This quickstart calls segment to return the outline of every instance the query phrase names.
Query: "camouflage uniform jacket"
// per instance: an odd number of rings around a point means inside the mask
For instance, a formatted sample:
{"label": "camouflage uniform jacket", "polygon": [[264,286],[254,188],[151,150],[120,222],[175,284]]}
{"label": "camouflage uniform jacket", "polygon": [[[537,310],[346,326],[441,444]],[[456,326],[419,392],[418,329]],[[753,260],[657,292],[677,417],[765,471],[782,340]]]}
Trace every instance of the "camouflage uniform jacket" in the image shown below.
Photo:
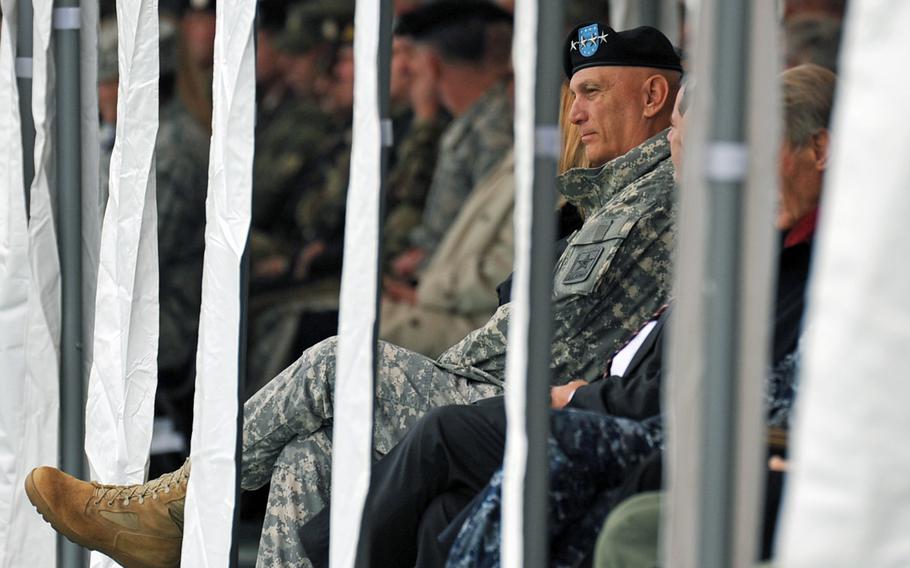
{"label": "camouflage uniform jacket", "polygon": [[[570,170],[558,178],[559,189],[568,200],[589,213],[582,227],[570,237],[568,246],[557,262],[553,285],[552,308],[554,317],[551,369],[555,383],[564,383],[574,379],[593,380],[601,374],[604,361],[661,306],[666,303],[671,285],[671,258],[675,240],[675,215],[672,167],[669,157],[669,146],[665,131],[599,168]],[[499,308],[490,320],[440,356],[437,363],[451,372],[481,381],[502,384],[504,376],[506,340],[510,303]]]}
{"label": "camouflage uniform jacket", "polygon": [[200,307],[205,225],[205,204],[207,192],[209,136],[191,116],[176,97],[160,109],[158,134],[156,142],[156,171],[160,281],[160,323],[159,366],[161,371],[182,370],[194,355]]}
{"label": "camouflage uniform jacket", "polygon": [[396,159],[392,166],[387,180],[386,213],[383,229],[383,264],[387,267],[389,262],[408,248],[410,234],[420,223],[435,169],[441,136],[449,121],[448,116],[440,116],[433,120],[413,120],[397,148]]}
{"label": "camouflage uniform jacket", "polygon": [[444,133],[440,142],[440,148],[431,186],[428,194],[421,224],[411,234],[411,245],[425,249],[430,256],[457,215],[463,202],[474,187],[513,146],[513,114],[506,83],[494,85],[463,114],[455,119]]}
{"label": "camouflage uniform jacket", "polygon": [[325,178],[321,186],[309,189],[301,198],[296,206],[296,223],[299,236],[304,244],[316,241],[339,243],[343,240],[343,234],[347,192],[351,165],[351,149],[353,129],[349,124],[337,139],[333,153],[332,165],[325,174]]}
{"label": "camouflage uniform jacket", "polygon": [[256,148],[253,167],[253,199],[252,222],[253,228],[265,231],[274,238],[292,240],[295,235],[294,203],[300,199],[301,193],[322,185],[331,161],[329,157],[335,148],[341,131],[335,121],[314,103],[287,95],[271,113],[261,116],[256,131]]}

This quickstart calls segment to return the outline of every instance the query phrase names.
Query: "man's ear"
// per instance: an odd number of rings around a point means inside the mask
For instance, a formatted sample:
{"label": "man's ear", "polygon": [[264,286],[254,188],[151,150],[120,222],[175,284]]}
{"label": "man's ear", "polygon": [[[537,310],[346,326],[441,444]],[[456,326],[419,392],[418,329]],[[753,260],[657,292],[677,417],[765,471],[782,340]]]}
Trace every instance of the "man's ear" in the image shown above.
{"label": "man's ear", "polygon": [[828,129],[822,129],[812,136],[812,148],[814,156],[814,161],[816,170],[822,172],[827,168],[828,159],[830,151],[830,135]]}
{"label": "man's ear", "polygon": [[665,108],[668,103],[669,95],[669,85],[667,79],[663,76],[659,74],[655,74],[648,77],[644,82],[642,88],[643,104],[643,116],[646,118],[652,118],[661,112]]}

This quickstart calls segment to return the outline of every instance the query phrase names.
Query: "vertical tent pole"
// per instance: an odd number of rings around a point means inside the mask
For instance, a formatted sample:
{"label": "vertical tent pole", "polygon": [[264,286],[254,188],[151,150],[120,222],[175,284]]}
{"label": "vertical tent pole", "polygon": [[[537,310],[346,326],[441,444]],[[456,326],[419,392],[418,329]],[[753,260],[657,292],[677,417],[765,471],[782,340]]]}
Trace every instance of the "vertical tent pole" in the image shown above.
{"label": "vertical tent pole", "polygon": [[746,8],[748,41],[745,55],[746,109],[744,113],[749,156],[743,197],[740,228],[742,239],[738,253],[739,265],[736,275],[740,282],[740,299],[735,307],[739,320],[738,344],[739,356],[733,376],[735,400],[730,412],[735,431],[732,476],[733,503],[732,525],[735,532],[731,545],[731,566],[752,566],[758,561],[760,550],[759,532],[766,474],[766,437],[765,386],[769,369],[774,317],[777,246],[774,213],[779,191],[777,173],[782,123],[780,79],[781,63],[775,7],[771,2],[748,2]]}
{"label": "vertical tent pole", "polygon": [[80,113],[81,165],[81,235],[80,244],[82,251],[82,336],[83,340],[82,355],[84,397],[86,401],[87,385],[93,359],[95,307],[100,250],[101,216],[99,162],[100,149],[99,134],[97,74],[99,11],[98,2],[86,2],[80,6],[81,26],[79,31],[81,108]]}
{"label": "vertical tent pole", "polygon": [[507,567],[543,567],[549,564],[549,543],[547,512],[549,482],[548,473],[547,438],[549,430],[549,389],[551,382],[552,317],[551,304],[555,227],[553,211],[556,202],[554,184],[559,146],[558,112],[561,75],[560,57],[563,37],[562,4],[555,0],[528,0],[516,4],[513,58],[515,73],[516,206],[515,211],[515,242],[516,256],[512,311],[510,318],[506,403],[508,421],[503,494],[502,562]]}
{"label": "vertical tent pole", "polygon": [[376,340],[378,328],[381,219],[385,172],[392,135],[388,98],[389,66],[391,43],[392,2],[388,0],[357,0],[355,15],[355,87],[351,171],[347,196],[344,253],[339,312],[334,423],[346,425],[333,431],[332,486],[343,489],[331,491],[330,564],[333,568],[354,566],[359,554],[358,539],[363,522],[363,508],[369,487],[372,456],[373,410],[376,364]]}
{"label": "vertical tent pole", "polygon": [[638,0],[638,20],[641,25],[650,25],[658,28],[661,20],[663,6],[661,0]]}
{"label": "vertical tent pole", "polygon": [[[698,490],[702,502],[699,523],[699,565],[705,568],[723,568],[731,566],[731,549],[734,493],[729,473],[733,467],[734,423],[731,413],[736,403],[734,386],[738,341],[736,304],[740,299],[740,289],[737,280],[737,255],[741,242],[740,231],[744,167],[736,172],[735,161],[743,158],[745,126],[743,111],[745,96],[745,59],[742,46],[748,39],[745,3],[741,0],[715,2],[713,26],[705,32],[715,35],[716,57],[705,64],[713,67],[713,84],[717,93],[708,123],[707,170],[705,176],[708,220],[704,282],[706,286],[704,302],[704,400],[701,439],[703,447],[703,469]],[[730,175],[720,175],[725,164],[731,168]]]}
{"label": "vertical tent pole", "polygon": [[[32,113],[32,96],[33,12],[32,2],[26,0],[17,1],[17,28],[16,69],[20,112],[23,158],[24,188],[30,188],[34,176],[34,154],[35,132],[34,121]],[[29,206],[30,192],[26,190],[25,195],[27,212]]]}
{"label": "vertical tent pole", "polygon": [[676,45],[679,41],[679,25],[677,7],[677,0],[611,0],[609,4],[610,12],[610,25],[617,31],[628,29],[642,25],[649,25],[659,29]]}
{"label": "vertical tent pole", "polygon": [[[84,463],[82,448],[84,425],[84,406],[82,301],[81,144],[80,133],[81,119],[79,30],[80,26],[79,0],[57,0],[54,12],[54,53],[56,73],[56,174],[59,240],[62,292],[60,446],[62,469],[77,477],[83,477]],[[83,565],[85,551],[60,536],[61,561],[65,568]]]}
{"label": "vertical tent pole", "polygon": [[670,493],[666,510],[665,555],[667,566],[691,568],[746,567],[754,564],[757,552],[757,522],[762,484],[762,389],[767,371],[773,266],[772,210],[776,192],[775,168],[777,152],[777,109],[777,72],[773,10],[745,1],[702,1],[702,16],[696,44],[694,103],[688,119],[684,184],[680,197],[680,229],[676,284],[677,308],[671,338],[671,367],[666,392],[668,415],[668,474]]}

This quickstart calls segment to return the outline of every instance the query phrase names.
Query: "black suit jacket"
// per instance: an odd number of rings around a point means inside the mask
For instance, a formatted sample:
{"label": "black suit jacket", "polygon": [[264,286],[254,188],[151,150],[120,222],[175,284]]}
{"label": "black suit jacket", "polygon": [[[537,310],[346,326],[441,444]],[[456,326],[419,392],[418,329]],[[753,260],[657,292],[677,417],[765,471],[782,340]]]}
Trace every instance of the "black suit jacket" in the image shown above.
{"label": "black suit jacket", "polygon": [[666,309],[659,317],[655,326],[632,358],[623,376],[604,376],[576,390],[567,408],[598,412],[618,417],[642,420],[660,413],[660,394],[666,325],[672,309]]}

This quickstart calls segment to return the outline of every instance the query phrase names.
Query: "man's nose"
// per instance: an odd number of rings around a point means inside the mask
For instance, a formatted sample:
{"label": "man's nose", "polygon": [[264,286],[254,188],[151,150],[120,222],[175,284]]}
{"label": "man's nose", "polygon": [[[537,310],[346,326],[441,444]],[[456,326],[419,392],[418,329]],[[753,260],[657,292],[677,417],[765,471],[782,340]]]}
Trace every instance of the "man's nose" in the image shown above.
{"label": "man's nose", "polygon": [[575,98],[572,103],[569,110],[569,119],[572,124],[579,125],[583,123],[586,119],[586,113],[584,110],[583,105],[580,104],[578,98]]}

